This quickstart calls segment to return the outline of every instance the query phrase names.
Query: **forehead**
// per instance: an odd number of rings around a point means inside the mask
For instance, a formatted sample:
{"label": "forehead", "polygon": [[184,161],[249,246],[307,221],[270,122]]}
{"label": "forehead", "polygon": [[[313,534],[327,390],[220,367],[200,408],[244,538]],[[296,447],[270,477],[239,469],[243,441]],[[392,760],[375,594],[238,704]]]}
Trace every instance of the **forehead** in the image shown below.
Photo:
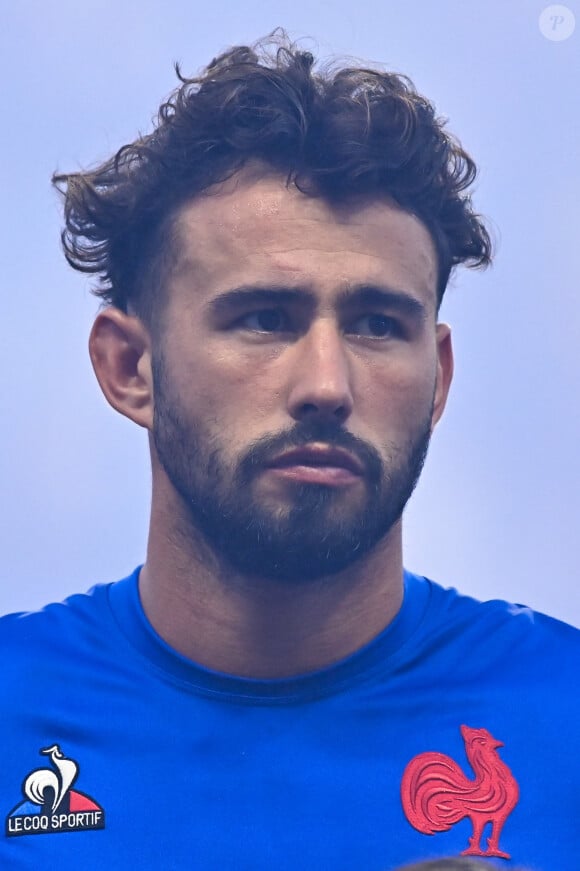
{"label": "forehead", "polygon": [[204,298],[241,283],[270,281],[311,287],[315,291],[328,294],[354,283],[385,283],[418,296],[423,301],[436,306],[437,256],[430,233],[420,220],[386,199],[354,202],[339,206],[303,194],[293,185],[286,187],[286,177],[249,170],[241,172],[183,206],[176,219],[176,258],[173,274],[178,284],[184,281]]}

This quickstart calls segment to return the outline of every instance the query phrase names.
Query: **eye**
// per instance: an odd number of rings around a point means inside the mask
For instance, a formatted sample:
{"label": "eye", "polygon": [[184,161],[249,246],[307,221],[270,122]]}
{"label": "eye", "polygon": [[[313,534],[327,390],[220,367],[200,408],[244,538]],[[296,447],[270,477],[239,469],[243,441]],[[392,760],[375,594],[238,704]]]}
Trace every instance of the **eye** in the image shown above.
{"label": "eye", "polygon": [[263,309],[248,313],[242,317],[237,321],[237,325],[246,326],[251,330],[267,333],[272,332],[280,332],[288,329],[288,320],[286,315],[281,309],[272,308],[270,309]]}
{"label": "eye", "polygon": [[[379,313],[372,313],[359,317],[353,324],[352,332],[372,338],[391,338],[400,337],[404,334],[401,324],[395,319],[387,315]],[[356,328],[358,325],[363,324],[366,322],[366,327]]]}

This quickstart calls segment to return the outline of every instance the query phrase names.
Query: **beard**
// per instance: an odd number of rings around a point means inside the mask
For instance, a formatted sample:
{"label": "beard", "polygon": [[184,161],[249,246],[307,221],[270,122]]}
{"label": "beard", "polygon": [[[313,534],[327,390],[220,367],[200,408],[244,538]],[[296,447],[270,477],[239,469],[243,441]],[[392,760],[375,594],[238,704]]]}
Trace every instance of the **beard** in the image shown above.
{"label": "beard", "polygon": [[[250,444],[234,465],[226,456],[227,435],[210,432],[204,421],[188,412],[172,388],[162,354],[153,359],[154,410],[153,441],[159,462],[184,505],[186,522],[194,539],[199,533],[216,556],[240,576],[263,578],[297,585],[337,574],[369,553],[388,533],[401,516],[420,475],[430,445],[432,405],[402,445],[385,445],[385,459],[372,447],[335,423],[312,414],[286,433],[264,437]],[[286,497],[273,505],[270,497],[261,499],[255,494],[256,480],[276,455],[315,441],[351,452],[362,463],[364,496],[354,497],[353,488],[294,481],[289,482]]]}

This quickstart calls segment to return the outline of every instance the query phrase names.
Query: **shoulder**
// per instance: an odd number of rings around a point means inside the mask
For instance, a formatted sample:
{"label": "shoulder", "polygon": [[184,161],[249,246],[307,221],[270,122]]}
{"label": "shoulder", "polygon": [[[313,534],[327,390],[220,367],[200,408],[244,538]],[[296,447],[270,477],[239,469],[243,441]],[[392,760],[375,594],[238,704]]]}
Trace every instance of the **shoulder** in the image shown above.
{"label": "shoulder", "polygon": [[102,658],[110,648],[114,646],[120,632],[110,602],[113,588],[135,585],[138,569],[131,576],[116,582],[96,584],[86,592],[72,595],[61,602],[53,602],[36,611],[12,613],[0,617],[0,654],[3,664],[3,683],[12,678],[18,681],[28,669],[31,674],[44,674],[52,665],[55,670],[62,667],[67,671],[86,654]]}
{"label": "shoulder", "polygon": [[100,584],[93,587],[85,593],[75,594],[60,602],[51,603],[36,611],[11,613],[0,617],[0,647],[15,645],[31,646],[49,637],[54,642],[61,633],[88,628],[93,621],[97,620],[106,607],[107,594],[110,584]]}
{"label": "shoulder", "polygon": [[0,681],[3,699],[0,705],[2,716],[6,716],[6,705],[11,710],[28,710],[40,701],[46,706],[46,696],[54,695],[57,690],[63,694],[77,679],[77,673],[83,663],[93,662],[111,635],[110,618],[107,618],[109,585],[99,585],[82,594],[76,594],[60,602],[51,603],[37,611],[9,614],[0,618],[0,656],[2,663],[2,677]]}
{"label": "shoulder", "polygon": [[0,618],[0,655],[2,662],[2,675],[0,681],[0,719],[8,729],[27,728],[33,716],[41,720],[72,695],[85,693],[88,687],[94,686],[98,676],[108,672],[116,662],[126,657],[123,634],[118,626],[110,604],[111,590],[121,583],[98,584],[85,593],[75,594],[61,602],[51,603],[36,611],[9,614]]}
{"label": "shoulder", "polygon": [[488,660],[505,663],[506,667],[529,669],[533,666],[535,673],[544,672],[548,675],[555,667],[569,672],[580,653],[580,629],[524,605],[498,599],[482,601],[460,593],[455,588],[446,588],[426,578],[415,578],[416,582],[428,585],[429,604],[425,612],[422,628],[424,642],[433,649],[452,649],[457,656],[465,655],[469,662]]}
{"label": "shoulder", "polygon": [[447,587],[427,578],[415,578],[427,584],[429,589],[433,607],[443,617],[453,620],[475,620],[525,632],[539,630],[567,637],[572,641],[580,641],[580,630],[569,624],[522,604],[500,599],[480,600],[460,592],[452,587]]}

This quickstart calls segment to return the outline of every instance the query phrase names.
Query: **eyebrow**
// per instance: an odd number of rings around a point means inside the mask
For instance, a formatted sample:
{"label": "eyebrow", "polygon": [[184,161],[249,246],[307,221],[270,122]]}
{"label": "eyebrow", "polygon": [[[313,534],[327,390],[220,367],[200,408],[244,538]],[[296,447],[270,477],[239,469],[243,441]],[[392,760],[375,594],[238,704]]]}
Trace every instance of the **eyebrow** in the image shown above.
{"label": "eyebrow", "polygon": [[[307,288],[299,288],[273,284],[258,286],[253,284],[240,286],[224,292],[209,301],[208,306],[211,313],[218,316],[226,314],[233,309],[237,309],[251,305],[276,304],[306,304],[310,310],[314,310],[317,302],[317,296]],[[380,286],[373,284],[360,284],[340,291],[336,300],[339,310],[347,311],[364,305],[384,307],[397,310],[402,314],[417,320],[425,320],[427,316],[426,306],[409,293],[386,286]]]}

